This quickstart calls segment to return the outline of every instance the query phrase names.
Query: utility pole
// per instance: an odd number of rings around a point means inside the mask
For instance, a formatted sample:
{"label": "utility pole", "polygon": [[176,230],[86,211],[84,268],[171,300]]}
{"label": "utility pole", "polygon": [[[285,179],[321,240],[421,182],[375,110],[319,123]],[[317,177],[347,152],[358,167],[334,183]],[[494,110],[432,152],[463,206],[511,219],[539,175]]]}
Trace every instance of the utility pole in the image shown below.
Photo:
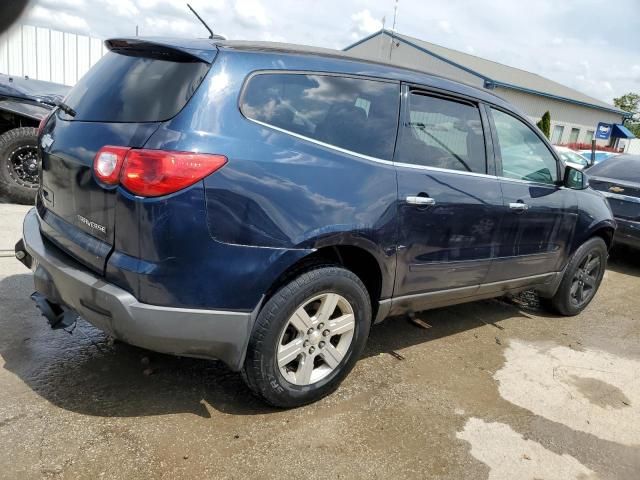
{"label": "utility pole", "polygon": [[390,41],[389,56],[389,60],[391,60],[392,50],[394,46],[394,39],[396,22],[398,6],[398,1],[400,0],[395,0],[394,9],[394,13],[393,20],[391,37]]}
{"label": "utility pole", "polygon": [[135,36],[137,37],[139,33],[138,29],[138,25],[136,25],[135,30]]}

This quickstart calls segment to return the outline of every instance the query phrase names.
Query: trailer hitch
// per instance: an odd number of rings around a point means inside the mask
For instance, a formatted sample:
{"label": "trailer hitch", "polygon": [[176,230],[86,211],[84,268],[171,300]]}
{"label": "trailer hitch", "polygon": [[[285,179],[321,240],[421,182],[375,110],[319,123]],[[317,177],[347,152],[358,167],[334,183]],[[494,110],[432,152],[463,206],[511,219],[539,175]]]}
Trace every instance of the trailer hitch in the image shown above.
{"label": "trailer hitch", "polygon": [[52,329],[63,329],[71,327],[77,322],[78,314],[73,311],[58,304],[49,301],[45,296],[38,292],[33,292],[31,298],[36,304],[42,315],[46,318]]}

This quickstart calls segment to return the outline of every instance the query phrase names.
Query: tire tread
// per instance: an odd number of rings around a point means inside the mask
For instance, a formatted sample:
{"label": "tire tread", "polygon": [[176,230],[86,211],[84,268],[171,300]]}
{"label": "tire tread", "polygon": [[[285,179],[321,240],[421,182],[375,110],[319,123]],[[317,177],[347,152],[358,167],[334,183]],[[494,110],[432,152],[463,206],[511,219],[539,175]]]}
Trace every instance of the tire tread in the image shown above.
{"label": "tire tread", "polygon": [[[311,398],[307,401],[302,402],[298,401],[287,402],[278,390],[278,386],[270,384],[265,371],[265,363],[270,360],[263,354],[267,335],[268,336],[279,312],[283,312],[287,307],[288,300],[292,298],[305,287],[331,276],[346,277],[353,282],[360,291],[361,297],[366,303],[365,309],[370,320],[371,305],[369,295],[362,281],[352,272],[340,266],[327,264],[310,265],[306,271],[298,271],[296,276],[276,291],[260,311],[252,332],[242,373],[246,383],[253,393],[269,404],[276,407],[291,407],[313,402],[319,398]],[[333,384],[322,396],[330,393],[338,387],[339,381]]]}

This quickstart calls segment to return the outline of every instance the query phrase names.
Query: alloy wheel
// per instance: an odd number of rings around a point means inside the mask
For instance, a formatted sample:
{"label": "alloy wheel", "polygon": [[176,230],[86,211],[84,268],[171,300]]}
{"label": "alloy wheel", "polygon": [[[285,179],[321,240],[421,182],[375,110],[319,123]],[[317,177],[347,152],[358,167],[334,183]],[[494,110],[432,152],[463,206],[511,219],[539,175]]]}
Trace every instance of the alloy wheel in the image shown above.
{"label": "alloy wheel", "polygon": [[39,183],[38,174],[38,156],[37,147],[33,145],[25,145],[14,150],[9,156],[9,161],[7,165],[10,177],[19,185],[24,187],[36,189]]}
{"label": "alloy wheel", "polygon": [[278,343],[276,359],[279,371],[286,380],[295,385],[309,385],[317,382],[326,377],[338,367],[349,350],[354,337],[355,327],[355,317],[353,307],[344,297],[335,293],[324,293],[310,299],[297,308],[284,327]]}
{"label": "alloy wheel", "polygon": [[596,252],[593,251],[586,255],[579,265],[573,277],[570,292],[571,302],[575,305],[579,307],[588,302],[595,293],[602,264],[602,260]]}

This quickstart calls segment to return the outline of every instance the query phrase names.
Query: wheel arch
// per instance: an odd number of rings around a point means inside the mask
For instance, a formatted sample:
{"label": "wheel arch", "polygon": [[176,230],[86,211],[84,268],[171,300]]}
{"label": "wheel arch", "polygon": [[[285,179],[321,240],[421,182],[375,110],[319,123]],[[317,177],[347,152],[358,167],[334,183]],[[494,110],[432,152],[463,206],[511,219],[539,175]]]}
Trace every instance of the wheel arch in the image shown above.
{"label": "wheel arch", "polygon": [[391,291],[393,287],[393,278],[389,279],[389,266],[379,260],[379,256],[363,245],[345,244],[325,244],[315,249],[310,253],[300,258],[285,269],[272,281],[263,298],[262,305],[282,287],[294,278],[304,272],[322,265],[339,265],[351,271],[358,276],[365,286],[370,296],[374,319],[376,315],[380,299],[391,295]]}
{"label": "wheel arch", "polygon": [[610,250],[612,246],[615,229],[613,226],[603,226],[592,232],[589,238],[595,237],[599,237],[603,239],[607,245],[607,249]]}
{"label": "wheel arch", "polygon": [[0,107],[0,131],[0,135],[13,130],[26,127],[32,127],[37,128],[39,124],[40,119],[28,116]]}

